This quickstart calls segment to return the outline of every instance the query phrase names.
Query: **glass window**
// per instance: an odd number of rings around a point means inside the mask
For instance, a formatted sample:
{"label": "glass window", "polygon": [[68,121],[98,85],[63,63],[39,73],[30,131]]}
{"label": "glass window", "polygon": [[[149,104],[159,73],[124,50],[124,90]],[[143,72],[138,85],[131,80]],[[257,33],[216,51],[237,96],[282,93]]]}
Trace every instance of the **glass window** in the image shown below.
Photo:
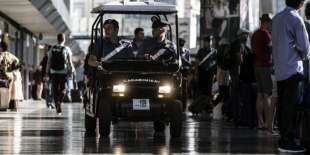
{"label": "glass window", "polygon": [[4,33],[5,28],[4,19],[0,17],[0,42],[2,39],[2,37]]}

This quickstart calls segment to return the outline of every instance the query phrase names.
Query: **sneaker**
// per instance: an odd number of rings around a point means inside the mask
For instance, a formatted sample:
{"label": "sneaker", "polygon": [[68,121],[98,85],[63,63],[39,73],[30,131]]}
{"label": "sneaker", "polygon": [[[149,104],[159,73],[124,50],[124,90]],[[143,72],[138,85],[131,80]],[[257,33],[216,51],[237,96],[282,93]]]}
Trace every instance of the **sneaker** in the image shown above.
{"label": "sneaker", "polygon": [[306,151],[306,149],[301,146],[297,145],[289,145],[285,146],[279,146],[278,149],[280,152],[285,153],[302,153]]}
{"label": "sneaker", "polygon": [[57,113],[61,113],[62,112],[61,107],[61,105],[57,104],[56,107],[56,111]]}
{"label": "sneaker", "polygon": [[274,131],[267,131],[268,135],[277,137],[281,135],[277,132],[275,131]]}
{"label": "sneaker", "polygon": [[17,108],[11,108],[10,111],[13,112],[17,112]]}

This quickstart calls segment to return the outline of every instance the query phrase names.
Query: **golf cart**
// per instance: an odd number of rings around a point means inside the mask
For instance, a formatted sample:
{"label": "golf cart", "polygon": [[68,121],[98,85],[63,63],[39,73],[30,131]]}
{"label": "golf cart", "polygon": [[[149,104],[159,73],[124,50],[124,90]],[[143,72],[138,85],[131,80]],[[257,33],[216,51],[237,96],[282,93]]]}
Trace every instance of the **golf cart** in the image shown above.
{"label": "golf cart", "polygon": [[[168,63],[146,59],[138,59],[135,57],[125,57],[120,58],[116,57],[103,55],[102,57],[108,59],[98,59],[101,63],[101,69],[94,69],[93,79],[89,91],[89,99],[85,104],[85,125],[86,131],[93,131],[96,127],[96,119],[99,118],[99,132],[102,137],[107,137],[110,133],[111,122],[126,121],[150,121],[154,122],[154,128],[155,132],[160,132],[164,131],[166,126],[170,123],[170,134],[173,138],[181,136],[183,107],[182,98],[182,76],[180,72],[181,61],[178,43],[178,23],[177,10],[175,6],[157,2],[111,2],[93,9],[92,13],[98,14],[92,26],[91,44],[95,45],[102,41],[104,37],[103,26],[104,19],[115,19],[120,23],[119,32],[120,36],[125,40],[131,41],[134,28],[143,26],[146,36],[152,36],[151,24],[151,18],[155,16],[170,23],[167,33],[167,37],[176,47],[176,58],[172,61]],[[99,48],[99,52],[103,50],[102,43]]]}

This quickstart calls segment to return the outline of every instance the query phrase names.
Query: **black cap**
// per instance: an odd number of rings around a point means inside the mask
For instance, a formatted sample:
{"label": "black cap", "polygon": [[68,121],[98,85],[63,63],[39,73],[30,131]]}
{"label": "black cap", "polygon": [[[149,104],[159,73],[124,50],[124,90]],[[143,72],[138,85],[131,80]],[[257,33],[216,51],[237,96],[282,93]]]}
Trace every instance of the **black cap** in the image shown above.
{"label": "black cap", "polygon": [[186,42],[185,39],[181,38],[179,38],[179,44],[182,46],[184,46]]}
{"label": "black cap", "polygon": [[262,22],[271,22],[272,20],[272,15],[270,14],[263,14],[260,19]]}
{"label": "black cap", "polygon": [[154,16],[151,18],[152,22],[152,28],[154,29],[155,28],[159,28],[164,27],[170,25],[167,21],[162,21],[158,16]]}
{"label": "black cap", "polygon": [[152,28],[159,28],[164,27],[169,25],[169,23],[165,21],[154,21],[152,24]]}
{"label": "black cap", "polygon": [[117,21],[113,19],[108,19],[104,21],[103,26],[105,26],[107,24],[111,24],[115,26],[117,28],[119,28],[119,25]]}

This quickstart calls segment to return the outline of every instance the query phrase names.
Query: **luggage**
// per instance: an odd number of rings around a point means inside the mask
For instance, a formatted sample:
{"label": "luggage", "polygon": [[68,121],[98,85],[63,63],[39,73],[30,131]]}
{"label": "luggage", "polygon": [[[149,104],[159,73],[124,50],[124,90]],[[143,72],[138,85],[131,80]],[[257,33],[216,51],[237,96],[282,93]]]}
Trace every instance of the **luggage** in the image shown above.
{"label": "luggage", "polygon": [[36,91],[37,93],[37,88],[36,84],[32,84],[31,87],[31,95],[34,100],[38,100],[37,94]]}
{"label": "luggage", "polygon": [[236,122],[237,127],[238,126],[242,126],[255,127],[257,121],[256,120],[256,102],[257,92],[255,84],[249,83],[240,82],[239,103],[237,108],[238,118]]}
{"label": "luggage", "polygon": [[201,95],[197,97],[188,108],[191,113],[195,114],[195,115],[200,113],[204,110],[208,111],[206,112],[211,112],[212,110],[212,102],[211,98],[204,95]]}
{"label": "luggage", "polygon": [[10,96],[9,88],[1,87],[0,88],[0,108],[1,110],[5,110],[9,108]]}
{"label": "luggage", "polygon": [[0,87],[8,88],[9,86],[9,81],[4,79],[0,79]]}
{"label": "luggage", "polygon": [[74,102],[82,102],[82,98],[78,89],[72,89],[71,92],[71,101]]}

